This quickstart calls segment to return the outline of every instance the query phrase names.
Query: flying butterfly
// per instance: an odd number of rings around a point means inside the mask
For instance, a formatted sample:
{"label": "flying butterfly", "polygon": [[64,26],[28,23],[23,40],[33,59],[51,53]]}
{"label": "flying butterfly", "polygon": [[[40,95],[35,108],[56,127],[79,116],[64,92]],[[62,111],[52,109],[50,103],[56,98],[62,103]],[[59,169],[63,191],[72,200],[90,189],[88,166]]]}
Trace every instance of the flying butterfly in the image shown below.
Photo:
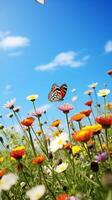
{"label": "flying butterfly", "polygon": [[52,86],[51,90],[48,95],[48,100],[52,102],[62,101],[64,98],[66,94],[67,90],[67,85],[65,84],[60,85],[62,86],[58,86],[58,85],[54,83]]}

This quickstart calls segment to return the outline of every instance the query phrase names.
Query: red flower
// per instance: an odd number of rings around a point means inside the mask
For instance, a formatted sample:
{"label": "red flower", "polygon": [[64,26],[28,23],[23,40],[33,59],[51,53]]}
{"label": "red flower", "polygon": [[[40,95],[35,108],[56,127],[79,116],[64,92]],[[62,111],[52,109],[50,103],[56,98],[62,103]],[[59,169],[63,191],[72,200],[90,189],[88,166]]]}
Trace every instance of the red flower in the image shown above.
{"label": "red flower", "polygon": [[108,75],[112,76],[112,70],[108,70],[107,73]]}
{"label": "red flower", "polygon": [[87,117],[89,117],[92,111],[93,110],[87,110],[80,112],[83,114]]}
{"label": "red flower", "polygon": [[91,108],[93,101],[91,100],[89,101],[88,101],[84,103],[86,106],[90,106]]}
{"label": "red flower", "polygon": [[103,128],[109,128],[112,124],[112,115],[110,116],[106,116],[108,117],[101,116],[96,118],[96,122],[102,125]]}
{"label": "red flower", "polygon": [[25,118],[22,122],[21,120],[21,124],[27,127],[31,126],[33,124],[34,120],[34,118],[32,117],[29,117]]}
{"label": "red flower", "polygon": [[22,158],[25,154],[25,148],[22,146],[18,146],[20,147],[17,147],[10,152],[10,156],[16,159],[22,159]]}
{"label": "red flower", "polygon": [[61,194],[56,197],[56,200],[67,200],[68,199],[68,195],[65,193],[63,194]]}

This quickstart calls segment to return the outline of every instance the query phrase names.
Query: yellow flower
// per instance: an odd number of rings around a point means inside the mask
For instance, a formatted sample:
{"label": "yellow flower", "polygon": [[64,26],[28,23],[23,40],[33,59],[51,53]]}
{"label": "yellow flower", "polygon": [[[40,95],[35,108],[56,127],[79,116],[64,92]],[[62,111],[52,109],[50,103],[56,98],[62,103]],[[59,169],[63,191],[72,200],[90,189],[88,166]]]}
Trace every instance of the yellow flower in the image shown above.
{"label": "yellow flower", "polygon": [[19,146],[13,149],[16,151],[19,150],[22,150],[26,148],[23,146]]}
{"label": "yellow flower", "polygon": [[55,137],[59,135],[60,134],[59,130],[55,130],[53,133],[53,137]]}
{"label": "yellow flower", "polygon": [[1,163],[5,160],[4,159],[1,155],[0,159],[0,163]]}
{"label": "yellow flower", "polygon": [[33,102],[34,101],[40,96],[35,94],[34,95],[30,95],[26,97],[26,99]]}
{"label": "yellow flower", "polygon": [[101,132],[102,128],[103,127],[99,124],[95,124],[90,126],[85,126],[85,127],[81,129],[85,130],[89,130],[93,132],[93,134],[96,134]]}
{"label": "yellow flower", "polygon": [[81,149],[80,146],[73,146],[72,148],[72,152],[73,154],[77,154],[80,153]]}
{"label": "yellow flower", "polygon": [[108,110],[112,110],[112,102],[111,102],[107,104],[106,107]]}
{"label": "yellow flower", "polygon": [[42,133],[42,131],[41,130],[37,130],[36,133],[39,137]]}

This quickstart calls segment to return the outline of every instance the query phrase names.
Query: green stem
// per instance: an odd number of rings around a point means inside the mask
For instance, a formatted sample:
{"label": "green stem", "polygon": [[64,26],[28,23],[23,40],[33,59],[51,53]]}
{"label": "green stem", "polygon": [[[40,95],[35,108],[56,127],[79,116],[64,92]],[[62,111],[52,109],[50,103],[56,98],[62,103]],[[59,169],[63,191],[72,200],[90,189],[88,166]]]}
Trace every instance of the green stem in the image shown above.
{"label": "green stem", "polygon": [[31,128],[32,130],[35,135],[36,138],[40,145],[40,147],[44,154],[47,156],[45,149],[44,151],[44,146],[43,145],[37,136],[32,126]]}
{"label": "green stem", "polygon": [[17,114],[14,112],[14,109],[13,112],[16,119],[18,123],[19,124],[22,131],[24,134],[26,140],[26,137],[28,142],[29,140],[29,139],[26,132],[23,128]]}
{"label": "green stem", "polygon": [[[43,140],[46,150],[47,156],[48,154],[48,150],[46,138],[40,121],[40,116],[37,116],[38,122],[38,124],[42,133]],[[35,113],[37,112],[36,107],[34,102],[33,100],[33,105]]]}
{"label": "green stem", "polygon": [[36,156],[36,152],[33,141],[30,130],[30,128],[28,128],[28,131],[29,135],[32,148],[35,158]]}
{"label": "green stem", "polygon": [[78,121],[79,129],[81,129],[82,128],[81,121]]}
{"label": "green stem", "polygon": [[108,131],[107,130],[109,129],[105,128],[105,134],[106,140],[107,150],[109,150],[108,139]]}
{"label": "green stem", "polygon": [[69,114],[65,113],[66,117],[67,124],[69,136],[70,141],[71,143],[71,137],[69,124],[68,115]]}
{"label": "green stem", "polygon": [[[88,148],[87,145],[86,145],[86,148],[85,145],[82,143],[85,150],[89,157],[91,162],[91,155],[90,155],[90,152]],[[85,144],[86,144],[86,143]]]}
{"label": "green stem", "polygon": [[106,96],[104,96],[104,112],[106,118]]}
{"label": "green stem", "polygon": [[102,152],[103,150],[101,139],[98,133],[97,137],[98,135],[98,138],[100,145]]}
{"label": "green stem", "polygon": [[46,187],[50,192],[54,200],[56,199],[54,194],[50,187],[49,186],[46,180],[45,176],[43,172],[42,166],[40,165],[41,172],[45,183]]}
{"label": "green stem", "polygon": [[92,125],[91,121],[88,115],[88,119],[91,126]]}

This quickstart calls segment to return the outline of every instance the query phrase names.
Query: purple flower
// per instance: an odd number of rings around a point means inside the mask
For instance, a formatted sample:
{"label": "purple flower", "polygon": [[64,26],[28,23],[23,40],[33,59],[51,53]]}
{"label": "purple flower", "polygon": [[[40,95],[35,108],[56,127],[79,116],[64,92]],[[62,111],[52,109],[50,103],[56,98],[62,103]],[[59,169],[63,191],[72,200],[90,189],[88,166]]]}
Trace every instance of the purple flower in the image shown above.
{"label": "purple flower", "polygon": [[95,157],[95,161],[98,162],[102,162],[108,159],[108,153],[106,152],[100,152],[102,153],[98,153]]}

